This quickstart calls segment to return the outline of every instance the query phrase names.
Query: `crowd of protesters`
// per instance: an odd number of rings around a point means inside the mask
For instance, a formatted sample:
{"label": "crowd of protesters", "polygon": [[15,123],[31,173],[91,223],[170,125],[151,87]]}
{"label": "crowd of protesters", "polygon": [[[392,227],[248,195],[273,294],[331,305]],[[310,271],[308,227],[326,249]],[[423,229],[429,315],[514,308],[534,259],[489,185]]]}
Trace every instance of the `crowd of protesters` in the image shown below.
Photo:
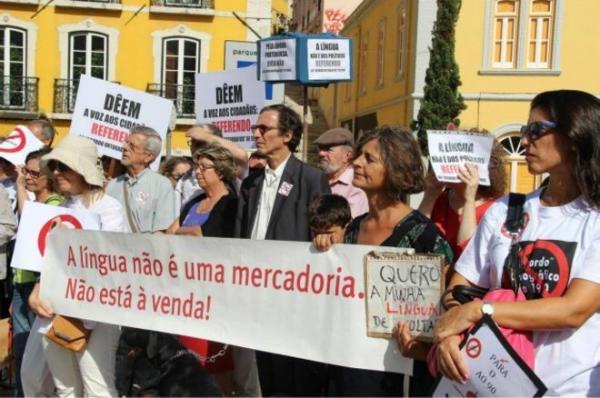
{"label": "crowd of protesters", "polygon": [[[501,144],[494,143],[489,162],[490,187],[480,186],[477,168],[467,163],[458,170],[458,184],[441,184],[424,164],[421,150],[411,130],[383,125],[361,135],[355,144],[352,132],[339,127],[324,132],[313,144],[320,160],[317,168],[300,161],[294,154],[303,136],[301,118],[284,104],[264,107],[251,131],[257,150],[249,158],[242,147],[226,139],[215,125],[199,125],[189,130],[191,157],[166,158],[158,173],[151,170],[163,147],[160,135],[150,127],[134,126],[124,144],[119,176],[114,162],[101,159],[92,140],[68,134],[51,149],[55,129],[47,119],[34,120],[26,125],[47,147],[28,154],[24,165],[13,165],[0,157],[0,277],[5,279],[3,296],[12,296],[11,309],[15,371],[14,396],[237,396],[422,396],[430,394],[436,373],[462,383],[470,374],[460,351],[461,336],[487,313],[500,327],[528,332],[533,340],[533,369],[553,395],[600,395],[600,251],[594,251],[600,239],[600,100],[584,92],[564,90],[541,93],[532,100],[528,121],[520,132],[530,173],[549,176],[547,185],[525,196],[520,229],[514,234],[505,224],[511,204],[505,194],[507,179]],[[85,320],[80,321],[90,336],[85,350],[74,352],[56,344],[44,336],[56,314],[40,296],[40,275],[14,268],[10,278],[5,274],[7,257],[26,200],[98,213],[102,231],[185,235],[263,240],[312,242],[321,252],[338,243],[411,248],[418,253],[433,253],[443,256],[446,288],[514,289],[515,299],[501,302],[462,301],[450,294],[443,296],[445,311],[436,321],[434,343],[418,341],[401,322],[393,334],[402,355],[415,359],[411,379],[400,374],[342,367],[185,336],[180,336]],[[552,244],[562,263],[551,269],[536,268],[536,261]],[[523,267],[513,273],[507,266],[509,253],[516,254]],[[418,210],[411,207],[410,196],[425,192]]]}

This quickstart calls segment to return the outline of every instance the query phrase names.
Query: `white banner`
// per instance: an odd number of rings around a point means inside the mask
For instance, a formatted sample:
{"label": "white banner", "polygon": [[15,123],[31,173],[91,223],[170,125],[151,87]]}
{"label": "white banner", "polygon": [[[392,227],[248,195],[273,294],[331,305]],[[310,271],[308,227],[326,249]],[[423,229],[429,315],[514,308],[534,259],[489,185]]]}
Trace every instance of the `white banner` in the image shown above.
{"label": "white banner", "polygon": [[260,81],[283,81],[296,79],[296,39],[274,39],[272,40],[264,40],[260,41]]}
{"label": "white banner", "polygon": [[308,65],[308,80],[349,80],[353,77],[351,75],[350,42],[348,39],[308,39],[307,42],[308,55],[307,59]]}
{"label": "white banner", "polygon": [[[84,136],[93,140],[97,145],[99,153],[120,160],[122,156],[122,147],[128,136],[131,128],[137,125],[145,125],[154,128],[162,138],[164,147],[173,104],[172,100],[166,99],[111,82],[91,77],[83,74],[79,83],[76,102],[70,129],[70,133]],[[160,162],[158,157],[151,166],[156,171]]]}
{"label": "white banner", "polygon": [[59,229],[50,233],[42,278],[42,296],[48,299],[57,313],[98,321],[197,337],[290,356],[351,367],[412,374],[412,360],[403,358],[398,351],[395,341],[368,337],[366,329],[363,256],[377,247],[356,245],[337,245],[325,253],[316,252],[310,243],[127,234]]}
{"label": "white banner", "polygon": [[17,125],[13,131],[6,136],[5,140],[0,143],[0,156],[14,165],[24,165],[27,154],[34,151],[41,149],[44,145],[25,125]]}
{"label": "white banner", "polygon": [[252,65],[241,69],[219,72],[196,74],[196,115],[198,123],[211,123],[218,127],[222,130],[224,138],[234,141],[246,148],[253,149],[255,145],[250,128],[256,122],[259,112],[264,105],[264,83],[257,80],[256,75],[256,66]]}
{"label": "white banner", "polygon": [[438,180],[442,182],[459,183],[461,182],[457,175],[459,166],[469,163],[476,166],[479,173],[480,185],[490,186],[488,165],[493,144],[493,138],[490,134],[453,131],[447,131],[427,130],[428,146],[431,164]]}
{"label": "white banner", "polygon": [[26,201],[23,209],[16,238],[15,248],[10,267],[29,270],[40,272],[43,264],[43,258],[47,245],[47,236],[57,223],[66,228],[98,230],[100,226],[100,219],[97,213],[83,210],[74,210],[62,207],[43,204],[31,201]]}

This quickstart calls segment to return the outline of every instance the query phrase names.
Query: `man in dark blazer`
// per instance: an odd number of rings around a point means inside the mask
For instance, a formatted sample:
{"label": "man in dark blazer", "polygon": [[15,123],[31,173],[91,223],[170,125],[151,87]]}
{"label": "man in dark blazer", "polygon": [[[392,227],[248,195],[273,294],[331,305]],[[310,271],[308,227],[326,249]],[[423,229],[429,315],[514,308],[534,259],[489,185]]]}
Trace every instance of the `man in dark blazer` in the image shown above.
{"label": "man in dark blazer", "polygon": [[[256,125],[252,126],[252,132],[258,151],[267,156],[267,164],[264,171],[250,174],[241,184],[236,224],[236,236],[243,238],[296,241],[311,241],[310,229],[306,215],[308,206],[314,197],[322,193],[330,193],[330,189],[326,176],[317,168],[310,166],[299,160],[293,154],[302,138],[302,124],[298,114],[285,105],[272,105],[262,109]],[[326,368],[324,364],[261,352],[257,352],[257,361],[263,396],[318,396],[323,394],[326,382]]]}

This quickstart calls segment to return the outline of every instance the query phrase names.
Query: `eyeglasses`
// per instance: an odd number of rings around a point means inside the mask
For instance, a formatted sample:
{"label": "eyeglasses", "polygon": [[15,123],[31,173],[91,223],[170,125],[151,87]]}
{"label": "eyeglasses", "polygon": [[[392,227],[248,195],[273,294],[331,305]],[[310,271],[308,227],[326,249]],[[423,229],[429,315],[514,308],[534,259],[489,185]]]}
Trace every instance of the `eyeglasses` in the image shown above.
{"label": "eyeglasses", "polygon": [[263,124],[259,124],[261,125],[253,125],[250,127],[251,131],[253,131],[258,130],[261,135],[265,135],[268,131],[273,130],[279,130],[279,127],[267,126]]}
{"label": "eyeglasses", "polygon": [[207,170],[212,169],[216,168],[215,167],[214,165],[207,165],[209,166],[201,165],[197,165],[196,168],[197,171],[204,172]]}
{"label": "eyeglasses", "polygon": [[60,173],[64,173],[72,170],[71,168],[64,164],[58,161],[53,160],[48,163],[48,169],[52,172],[58,171]]}
{"label": "eyeglasses", "polygon": [[520,134],[521,132],[521,139],[526,137],[530,142],[534,142],[543,136],[549,133],[551,129],[555,129],[558,125],[556,123],[549,121],[545,121],[535,121],[521,127]]}
{"label": "eyeglasses", "polygon": [[170,176],[172,178],[176,181],[178,181],[186,175],[188,173],[179,174],[171,173]]}
{"label": "eyeglasses", "polygon": [[23,169],[24,174],[29,176],[35,179],[39,178],[41,176],[41,172],[40,171],[36,171],[26,168]]}

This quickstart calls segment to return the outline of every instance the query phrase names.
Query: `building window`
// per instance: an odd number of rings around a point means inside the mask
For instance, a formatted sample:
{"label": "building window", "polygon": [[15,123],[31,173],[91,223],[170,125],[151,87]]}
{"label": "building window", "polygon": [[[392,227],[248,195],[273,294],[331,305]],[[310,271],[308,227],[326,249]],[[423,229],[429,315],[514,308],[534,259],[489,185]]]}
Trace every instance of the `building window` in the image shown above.
{"label": "building window", "polygon": [[161,84],[163,92],[163,96],[174,100],[177,109],[180,114],[191,115],[194,113],[195,88],[195,74],[200,72],[200,41],[194,39],[177,37],[179,38],[167,38],[163,40],[162,75]]}
{"label": "building window", "polygon": [[404,73],[404,69],[406,49],[407,27],[407,13],[408,13],[406,0],[401,0],[400,6],[398,10],[397,22],[396,45],[396,78],[401,78]]}
{"label": "building window", "polygon": [[554,0],[532,0],[530,4],[530,10],[528,23],[529,27],[528,36],[528,45],[527,66],[531,68],[548,68],[551,55],[551,46],[554,11]]}
{"label": "building window", "polygon": [[360,70],[359,85],[361,94],[365,94],[366,92],[367,67],[368,61],[368,47],[369,35],[367,31],[363,35],[361,43],[360,60],[359,66]]}
{"label": "building window", "polygon": [[515,62],[517,45],[516,38],[518,37],[519,1],[500,0],[495,2],[493,53],[493,66],[496,68],[513,68],[516,66]]}
{"label": "building window", "polygon": [[506,171],[508,192],[513,192],[528,193],[538,188],[541,182],[541,177],[532,175],[529,171],[525,157],[525,149],[521,144],[521,136],[519,132],[510,132],[498,138],[499,142],[503,146],[506,153],[504,161],[504,166]]}
{"label": "building window", "polygon": [[23,107],[26,97],[25,89],[26,66],[26,54],[27,32],[24,30],[7,26],[0,26],[0,76],[2,80],[0,87],[0,105],[2,108]]}
{"label": "building window", "polygon": [[377,62],[377,77],[376,75],[377,83],[377,87],[382,87],[384,83],[384,77],[385,55],[385,30],[386,20],[382,19],[379,23],[378,27]]}
{"label": "building window", "polygon": [[79,81],[80,77],[84,74],[101,79],[108,79],[108,37],[103,34],[92,32],[75,32],[70,34],[69,41],[69,79],[75,82]]}

